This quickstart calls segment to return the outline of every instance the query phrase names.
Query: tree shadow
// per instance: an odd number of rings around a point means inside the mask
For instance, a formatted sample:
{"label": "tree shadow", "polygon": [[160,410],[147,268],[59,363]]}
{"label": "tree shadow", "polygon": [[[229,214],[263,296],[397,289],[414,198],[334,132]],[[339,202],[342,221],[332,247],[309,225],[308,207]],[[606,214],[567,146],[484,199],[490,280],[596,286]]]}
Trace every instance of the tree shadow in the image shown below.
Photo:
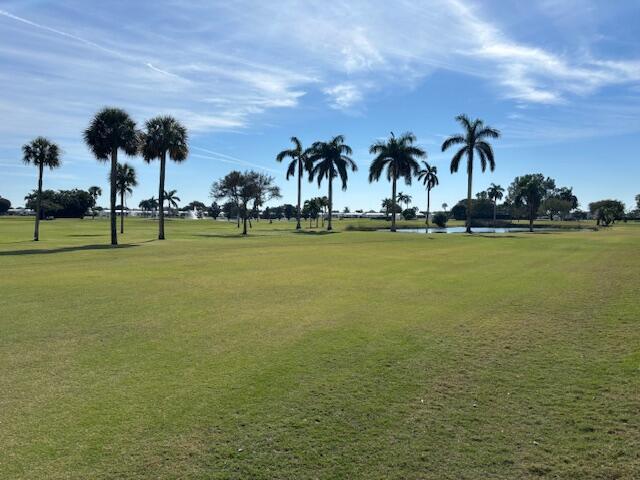
{"label": "tree shadow", "polygon": [[298,230],[291,233],[302,235],[328,235],[340,233],[341,232],[336,231],[318,230],[317,231],[311,230]]}
{"label": "tree shadow", "polygon": [[46,249],[32,249],[8,251],[0,251],[0,256],[13,256],[28,255],[51,254],[81,251],[101,250],[120,249],[135,247],[139,246],[135,244],[123,244],[115,246],[100,244],[95,245],[90,245],[74,246]]}
{"label": "tree shadow", "polygon": [[492,239],[502,239],[506,238],[511,239],[520,239],[524,237],[522,236],[507,234],[473,234],[471,235],[467,235],[469,236]]}
{"label": "tree shadow", "polygon": [[70,237],[106,237],[109,235],[107,234],[71,234],[67,236]]}

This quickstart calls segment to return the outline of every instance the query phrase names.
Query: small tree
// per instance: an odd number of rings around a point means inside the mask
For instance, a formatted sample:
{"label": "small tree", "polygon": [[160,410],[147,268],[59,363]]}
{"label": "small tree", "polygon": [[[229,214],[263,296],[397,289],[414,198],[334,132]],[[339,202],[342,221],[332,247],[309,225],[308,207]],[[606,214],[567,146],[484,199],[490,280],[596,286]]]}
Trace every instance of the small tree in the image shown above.
{"label": "small tree", "polygon": [[0,215],[2,215],[6,213],[11,207],[11,202],[7,199],[0,196]]}
{"label": "small tree", "polygon": [[212,197],[217,200],[228,199],[238,211],[239,216],[242,220],[243,224],[243,229],[242,234],[247,236],[247,224],[250,215],[253,215],[257,210],[257,206],[262,204],[274,198],[280,197],[279,188],[273,184],[275,178],[253,171],[242,172],[234,171],[212,185],[211,192]]}
{"label": "small tree", "polygon": [[417,215],[416,216],[417,207],[411,207],[413,208],[408,208],[403,211],[402,215],[405,220],[411,220],[415,219]]}
{"label": "small tree", "polygon": [[88,191],[91,196],[93,200],[93,205],[91,209],[92,217],[94,220],[96,211],[97,199],[102,195],[102,191],[101,187],[97,186],[92,186],[90,187],[89,187]]}
{"label": "small tree", "polygon": [[533,223],[539,209],[549,190],[555,188],[555,182],[547,176],[546,180],[542,174],[530,174],[515,178],[509,188],[509,197],[515,205],[525,207],[528,213],[529,225],[529,230],[533,232]]}
{"label": "small tree", "polygon": [[434,214],[433,219],[434,224],[441,228],[445,228],[448,220],[448,216],[446,214],[442,212],[437,212],[439,213]]}
{"label": "small tree", "polygon": [[133,187],[137,186],[137,178],[135,169],[127,163],[122,164],[118,163],[116,171],[116,187],[121,199],[120,210],[121,214],[120,233],[124,234],[125,198],[127,195],[131,195],[133,191]]}
{"label": "small tree", "polygon": [[39,241],[39,223],[42,215],[41,206],[43,175],[44,168],[46,167],[52,170],[60,167],[60,157],[61,153],[58,145],[43,137],[38,137],[28,144],[23,145],[23,162],[28,165],[35,165],[38,169],[37,202],[34,235],[33,241]]}
{"label": "small tree", "polygon": [[222,212],[222,211],[221,207],[216,203],[218,202],[213,202],[211,206],[207,209],[208,215],[214,219],[215,221],[219,217]]}

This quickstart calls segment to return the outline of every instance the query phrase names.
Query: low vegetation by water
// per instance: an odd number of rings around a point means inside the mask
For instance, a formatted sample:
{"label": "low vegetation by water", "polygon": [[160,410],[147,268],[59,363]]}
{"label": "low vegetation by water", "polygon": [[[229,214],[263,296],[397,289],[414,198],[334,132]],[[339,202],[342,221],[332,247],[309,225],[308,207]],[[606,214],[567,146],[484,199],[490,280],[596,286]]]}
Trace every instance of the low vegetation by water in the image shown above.
{"label": "low vegetation by water", "polygon": [[398,235],[382,232],[347,232],[345,227],[359,222],[334,221],[335,233],[319,235],[320,229],[294,233],[295,222],[254,223],[252,235],[242,238],[233,222],[167,220],[168,241],[155,241],[157,222],[130,218],[118,248],[110,248],[108,221],[86,219],[41,222],[42,241],[30,242],[33,220],[3,217],[0,221],[0,451],[0,479],[221,478],[395,478],[400,479],[555,478],[570,479],[637,478],[640,467],[639,347],[640,224],[619,225],[596,232],[456,236]]}

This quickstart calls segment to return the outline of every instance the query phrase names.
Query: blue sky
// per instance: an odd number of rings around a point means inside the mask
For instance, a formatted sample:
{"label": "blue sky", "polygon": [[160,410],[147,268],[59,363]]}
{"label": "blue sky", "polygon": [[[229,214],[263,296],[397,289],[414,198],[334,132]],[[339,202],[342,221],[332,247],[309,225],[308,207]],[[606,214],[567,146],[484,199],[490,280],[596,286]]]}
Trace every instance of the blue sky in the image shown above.
{"label": "blue sky", "polygon": [[[295,203],[295,182],[284,181],[285,166],[273,161],[278,151],[289,146],[289,136],[297,135],[306,143],[345,134],[361,170],[352,176],[347,192],[336,192],[335,208],[379,208],[380,200],[391,193],[388,183],[368,185],[369,144],[391,132],[413,131],[440,171],[440,186],[432,192],[433,205],[453,204],[467,192],[464,171],[451,176],[447,154],[439,153],[443,137],[459,131],[453,117],[464,112],[502,130],[503,138],[495,142],[497,171],[474,177],[474,192],[493,182],[507,186],[515,176],[538,171],[555,178],[560,185],[573,186],[583,208],[599,198],[618,198],[631,206],[640,188],[640,158],[637,147],[640,129],[640,4],[635,0],[535,0],[527,2],[442,0],[422,1],[217,1],[189,0],[124,1],[0,0],[0,194],[19,206],[36,183],[35,169],[21,165],[20,146],[39,134],[58,142],[64,150],[63,168],[45,175],[45,188],[106,187],[107,166],[94,161],[80,137],[92,114],[104,105],[125,107],[140,124],[153,115],[169,113],[186,123],[191,133],[191,156],[184,164],[168,166],[167,187],[177,189],[184,203],[195,200],[207,201],[211,183],[232,169],[262,169],[276,177],[286,202]],[[130,158],[141,180],[128,205],[157,194],[158,166]],[[424,190],[416,183],[402,188],[423,209],[426,201]],[[321,194],[314,185],[304,184],[304,197]]]}

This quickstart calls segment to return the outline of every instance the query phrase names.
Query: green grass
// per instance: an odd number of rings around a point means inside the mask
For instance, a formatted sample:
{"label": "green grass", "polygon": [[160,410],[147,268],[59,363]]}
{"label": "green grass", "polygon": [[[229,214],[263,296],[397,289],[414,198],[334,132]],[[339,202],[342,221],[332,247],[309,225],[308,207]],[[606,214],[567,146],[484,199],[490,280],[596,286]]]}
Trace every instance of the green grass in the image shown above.
{"label": "green grass", "polygon": [[[324,478],[468,479],[493,478],[640,479],[640,225],[621,225],[599,231],[503,235],[436,235],[341,231],[328,235],[293,233],[293,223],[258,223],[247,238],[239,238],[232,222],[168,221],[166,242],[155,241],[155,222],[128,218],[120,249],[108,248],[108,223],[103,220],[58,220],[41,224],[41,243],[30,242],[31,220],[2,218],[0,230],[0,479],[130,479]],[[342,231],[349,221],[335,222]]]}

